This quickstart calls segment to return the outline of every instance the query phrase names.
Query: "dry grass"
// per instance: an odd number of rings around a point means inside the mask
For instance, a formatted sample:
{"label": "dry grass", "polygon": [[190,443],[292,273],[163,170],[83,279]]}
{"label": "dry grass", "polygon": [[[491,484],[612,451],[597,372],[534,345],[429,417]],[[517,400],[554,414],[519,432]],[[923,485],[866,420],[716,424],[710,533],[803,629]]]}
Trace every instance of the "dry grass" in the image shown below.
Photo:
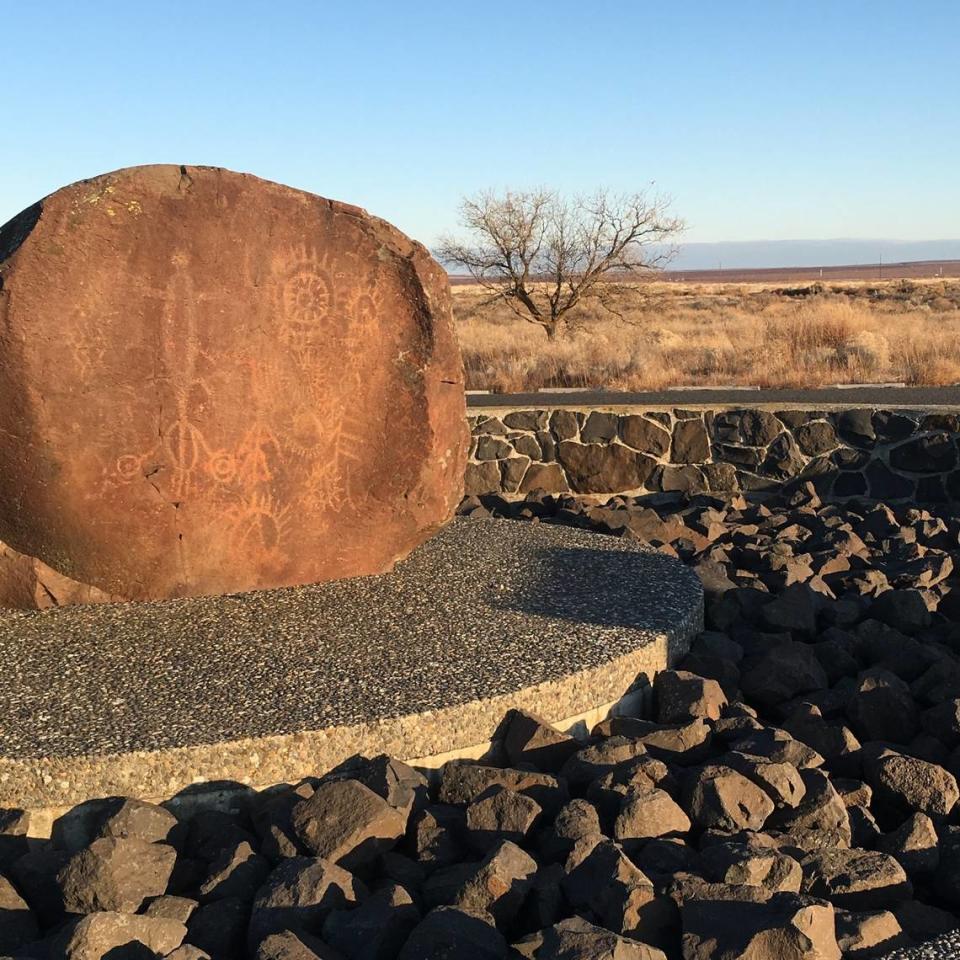
{"label": "dry grass", "polygon": [[766,284],[689,285],[653,281],[623,288],[615,304],[621,320],[593,304],[582,309],[554,343],[548,343],[542,329],[518,319],[504,304],[484,305],[485,294],[478,286],[454,286],[454,306],[470,389],[518,391],[549,387],[600,387],[625,390],[656,389],[671,386],[713,384],[797,387],[837,383],[901,381],[912,384],[938,385],[960,383],[960,281],[935,279],[810,285],[787,288]]}

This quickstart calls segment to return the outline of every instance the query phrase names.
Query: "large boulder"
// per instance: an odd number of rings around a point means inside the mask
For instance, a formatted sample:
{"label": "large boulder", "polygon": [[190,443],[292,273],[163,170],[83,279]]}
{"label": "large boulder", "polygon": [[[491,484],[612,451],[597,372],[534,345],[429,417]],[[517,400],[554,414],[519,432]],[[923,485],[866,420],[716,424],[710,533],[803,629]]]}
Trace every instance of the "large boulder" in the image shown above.
{"label": "large boulder", "polygon": [[439,871],[430,878],[424,889],[424,898],[429,906],[452,905],[464,910],[486,915],[497,925],[508,924],[514,920],[531,888],[537,869],[536,861],[511,841],[501,841],[480,862],[461,864]]}
{"label": "large boulder", "polygon": [[84,914],[100,911],[137,913],[148,898],[165,894],[176,860],[176,850],[171,846],[130,838],[103,837],[71,857],[56,876],[65,912],[72,914]]}
{"label": "large boulder", "polygon": [[743,830],[759,830],[767,818],[774,810],[774,804],[767,793],[746,777],[732,768],[719,764],[705,767],[694,774],[688,783],[685,807],[694,823],[704,829],[716,829],[728,832]]}
{"label": "large boulder", "polygon": [[730,885],[749,885],[762,887],[772,892],[800,892],[803,876],[801,866],[794,858],[771,847],[763,846],[761,842],[719,842],[706,847],[701,854],[701,865],[705,876],[710,880]]}
{"label": "large boulder", "polygon": [[822,900],[789,893],[781,893],[762,903],[712,899],[694,899],[684,902],[682,910],[683,934],[683,956],[692,960],[705,960],[712,958],[727,960],[840,960],[841,952],[836,940],[834,910],[830,904]]}
{"label": "large boulder", "polygon": [[956,779],[949,771],[938,765],[915,757],[889,752],[866,764],[866,778],[873,790],[878,803],[894,810],[902,816],[918,811],[933,816],[946,817],[951,813],[960,797],[960,790]]}
{"label": "large boulder", "polygon": [[126,169],[64,187],[0,227],[0,316],[5,338],[0,371],[0,553],[0,601],[24,607],[109,598],[156,599],[275,587],[385,571],[450,518],[461,495],[467,443],[461,359],[455,341],[447,277],[423,247],[359,208],[219,168],[160,165]]}
{"label": "large boulder", "polygon": [[71,960],[105,960],[109,958],[135,958],[167,955],[180,946],[188,929],[177,920],[132,915],[119,912],[95,912],[59,931],[53,939],[50,955]]}
{"label": "large boulder", "polygon": [[408,891],[398,884],[389,883],[371,895],[366,901],[356,908],[333,911],[323,923],[323,941],[350,960],[395,960],[400,947],[420,920],[420,915]]}
{"label": "large boulder", "polygon": [[291,824],[301,844],[315,856],[324,858],[351,870],[373,860],[393,847],[403,835],[406,827],[406,817],[378,795],[357,780],[323,782],[310,797],[300,802],[291,812]]}
{"label": "large boulder", "polygon": [[683,723],[700,718],[712,720],[719,719],[722,709],[728,701],[717,681],[705,678],[683,670],[662,670],[657,673],[654,680],[653,691],[657,706],[657,721],[662,724]]}
{"label": "large boulder", "polygon": [[134,798],[124,797],[109,797],[89,800],[74,807],[55,820],[52,826],[52,839],[55,846],[74,853],[88,846],[97,838],[112,837],[120,839],[137,839],[149,842],[166,842],[177,828],[177,818],[163,807]]}
{"label": "large boulder", "polygon": [[912,898],[912,886],[903,868],[893,857],[881,852],[858,849],[825,848],[809,855],[801,864],[804,873],[803,892],[828,899],[836,906],[856,911],[882,909]]}
{"label": "large boulder", "polygon": [[599,960],[604,957],[613,960],[666,960],[666,954],[655,947],[632,938],[624,937],[601,926],[597,926],[578,916],[560,922],[526,937],[513,946],[517,955],[534,960]]}
{"label": "large boulder", "polygon": [[0,954],[14,953],[16,949],[34,941],[40,937],[38,922],[30,907],[7,878],[0,874]]}
{"label": "large boulder", "polygon": [[452,958],[468,956],[477,960],[506,960],[508,953],[507,945],[503,937],[484,915],[476,911],[448,906],[441,906],[431,911],[416,927],[400,951],[398,960],[452,960]]}
{"label": "large boulder", "polygon": [[[566,782],[548,774],[519,769],[497,767],[465,761],[455,760],[444,764],[438,797],[439,803],[453,805],[468,805],[492,787],[500,786],[526,795],[534,800],[551,815],[560,809],[569,798]],[[567,764],[574,762],[577,757],[572,757]]]}
{"label": "large boulder", "polygon": [[[258,892],[253,902],[249,925],[249,942],[253,947],[270,934],[280,932],[286,929],[319,928],[331,910],[354,907],[367,896],[368,891],[364,885],[345,869],[321,858],[292,857],[284,859],[272,872]],[[195,914],[190,923],[191,935],[198,920]],[[228,901],[216,901],[221,905]]]}
{"label": "large boulder", "polygon": [[465,824],[468,842],[477,850],[484,852],[504,839],[520,844],[524,842],[542,812],[539,804],[528,796],[502,787],[493,787],[470,804],[465,811]]}

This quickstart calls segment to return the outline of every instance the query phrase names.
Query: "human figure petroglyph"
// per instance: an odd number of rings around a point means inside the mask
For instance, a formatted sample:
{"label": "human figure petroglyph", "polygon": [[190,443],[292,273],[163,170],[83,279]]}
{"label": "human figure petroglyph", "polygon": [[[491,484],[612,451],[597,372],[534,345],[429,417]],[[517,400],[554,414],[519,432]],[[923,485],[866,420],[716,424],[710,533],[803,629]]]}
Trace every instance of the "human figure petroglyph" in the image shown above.
{"label": "human figure petroglyph", "polygon": [[[273,488],[275,464],[300,460],[307,471],[295,500],[300,510],[318,519],[331,509],[351,510],[365,481],[361,450],[368,402],[384,402],[393,386],[390,367],[363,365],[363,348],[372,331],[388,339],[389,332],[377,330],[387,299],[376,266],[367,274],[365,287],[337,286],[335,277],[346,274],[342,264],[298,246],[286,254],[295,264],[281,271],[280,299],[285,312],[278,333],[289,352],[268,361],[247,355],[237,361],[248,379],[251,410],[264,410],[275,404],[279,389],[306,388],[311,404],[295,411],[282,438],[263,420],[255,420],[233,448],[213,448],[202,425],[215,405],[212,387],[200,372],[232,357],[215,358],[200,336],[201,317],[207,308],[230,302],[226,295],[197,290],[191,278],[183,274],[191,261],[179,253],[169,259],[174,271],[163,293],[164,329],[175,328],[183,335],[163,338],[157,356],[155,380],[174,390],[175,403],[172,415],[160,423],[157,442],[139,454],[123,453],[116,461],[116,476],[127,484],[146,479],[175,506],[212,487],[224,506],[239,551],[247,550],[252,543],[274,554],[274,562],[280,562],[291,508],[277,508]],[[337,368],[312,362],[316,350],[334,343],[340,348],[343,363]],[[385,443],[382,435],[366,445],[379,453]],[[348,402],[338,393],[347,382],[352,392]]]}

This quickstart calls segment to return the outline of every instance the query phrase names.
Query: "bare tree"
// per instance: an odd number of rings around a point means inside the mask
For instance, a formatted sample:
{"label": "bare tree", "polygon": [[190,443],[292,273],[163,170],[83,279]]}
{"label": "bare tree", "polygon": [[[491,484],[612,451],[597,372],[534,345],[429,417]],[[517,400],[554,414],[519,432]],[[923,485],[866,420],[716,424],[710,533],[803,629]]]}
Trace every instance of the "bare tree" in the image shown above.
{"label": "bare tree", "polygon": [[489,302],[502,300],[521,318],[541,326],[551,341],[572,309],[591,297],[613,312],[611,282],[664,267],[676,251],[667,243],[683,229],[683,221],[669,214],[670,199],[645,193],[615,195],[600,189],[594,195],[566,200],[554,191],[541,189],[527,192],[485,192],[463,200],[460,208],[461,222],[470,239],[442,238],[436,252],[442,262],[466,269],[473,279],[492,293]]}

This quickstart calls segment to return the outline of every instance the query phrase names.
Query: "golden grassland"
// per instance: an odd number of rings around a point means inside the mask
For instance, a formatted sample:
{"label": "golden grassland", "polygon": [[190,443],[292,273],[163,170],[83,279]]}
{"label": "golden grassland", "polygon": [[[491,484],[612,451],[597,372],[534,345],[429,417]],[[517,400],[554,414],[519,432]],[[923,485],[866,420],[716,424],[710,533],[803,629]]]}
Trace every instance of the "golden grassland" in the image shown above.
{"label": "golden grassland", "polygon": [[519,391],[553,387],[594,387],[621,390],[640,390],[689,385],[750,385],[764,387],[810,387],[839,383],[900,381],[915,385],[942,385],[960,382],[960,279],[919,279],[803,284],[735,283],[697,284],[655,281],[619,286],[612,302],[619,318],[593,300],[577,310],[555,341],[549,343],[542,329],[520,319],[503,303],[488,304],[489,294],[476,285],[453,286],[454,311],[466,368],[468,389]]}

